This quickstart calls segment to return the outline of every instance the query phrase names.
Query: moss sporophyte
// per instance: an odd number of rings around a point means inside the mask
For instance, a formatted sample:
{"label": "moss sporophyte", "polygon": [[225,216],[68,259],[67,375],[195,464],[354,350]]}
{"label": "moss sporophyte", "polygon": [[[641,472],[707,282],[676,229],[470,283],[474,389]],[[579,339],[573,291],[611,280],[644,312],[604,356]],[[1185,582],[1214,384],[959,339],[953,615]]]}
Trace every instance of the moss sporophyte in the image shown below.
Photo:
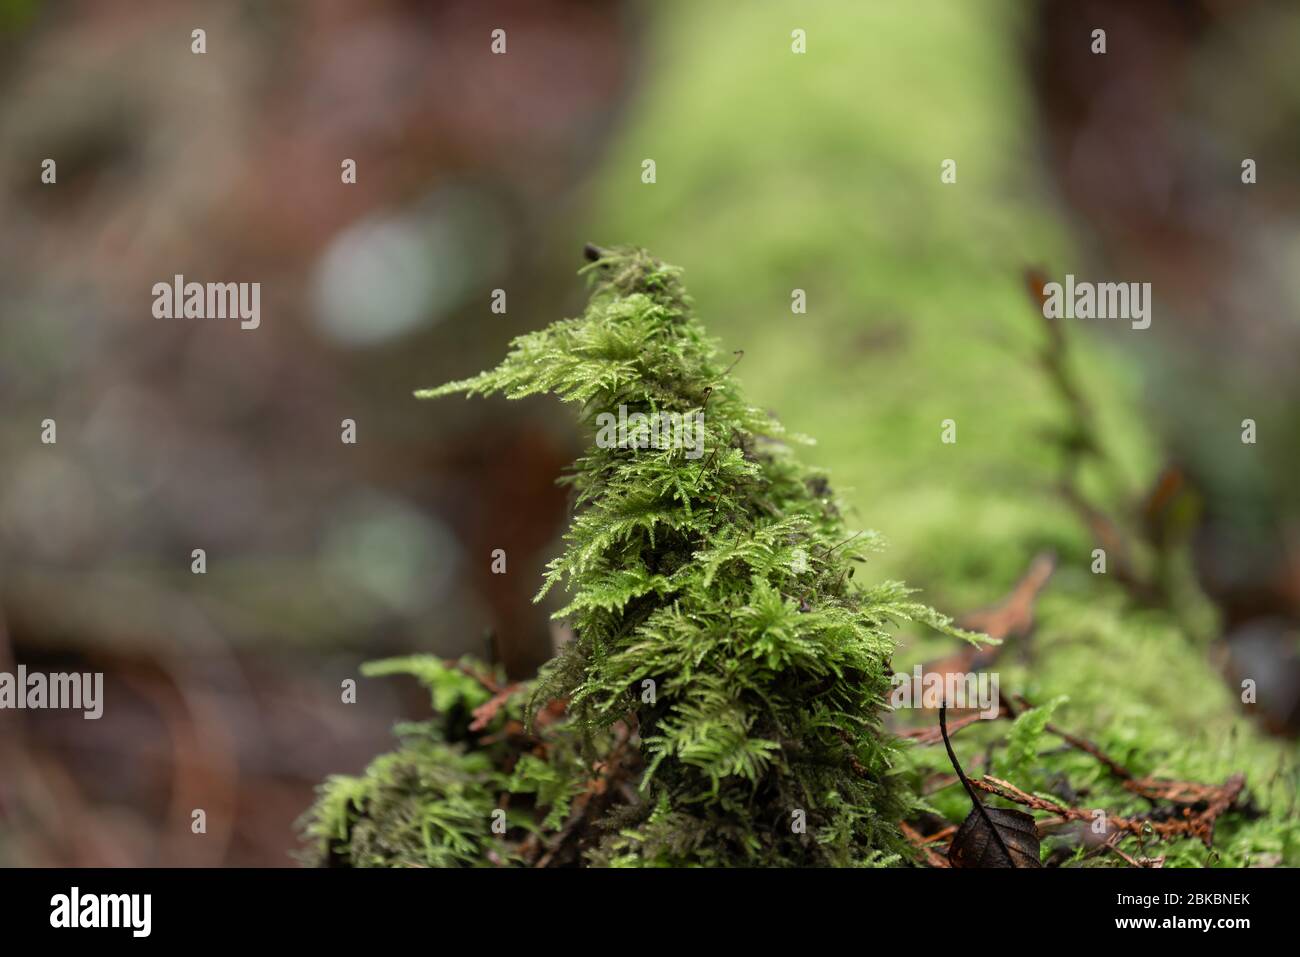
{"label": "moss sporophyte", "polygon": [[678,270],[637,249],[588,249],[591,299],[583,315],[519,337],[497,369],[416,394],[423,398],[501,394],[514,399],[547,392],[572,405],[596,440],[562,480],[573,487],[575,506],[562,554],[549,563],[538,600],[559,585],[568,602],[556,612],[574,636],[533,681],[512,685],[483,663],[418,657],[371,666],[369,673],[414,672],[433,692],[436,720],[402,727],[403,745],[357,777],[329,781],[307,826],[321,859],[356,865],[489,865],[506,863],[616,865],[868,864],[897,862],[914,854],[898,825],[918,804],[898,772],[899,741],[881,725],[891,686],[892,624],[910,620],[974,641],[893,580],[863,587],[853,577],[877,539],[847,529],[824,474],[799,463],[778,420],[748,403],[693,310]]}

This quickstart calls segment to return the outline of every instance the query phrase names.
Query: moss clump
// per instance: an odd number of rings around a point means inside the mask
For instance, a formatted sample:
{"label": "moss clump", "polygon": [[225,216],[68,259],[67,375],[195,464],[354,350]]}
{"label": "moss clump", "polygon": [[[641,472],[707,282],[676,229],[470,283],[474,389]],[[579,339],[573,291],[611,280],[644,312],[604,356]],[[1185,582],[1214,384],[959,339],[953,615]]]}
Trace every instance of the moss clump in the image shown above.
{"label": "moss clump", "polygon": [[[502,393],[514,399],[546,391],[576,405],[597,440],[566,479],[575,488],[575,513],[562,555],[551,563],[540,597],[559,583],[571,599],[556,615],[570,622],[574,637],[531,686],[496,698],[504,704],[449,745],[445,730],[375,764],[362,779],[336,779],[327,787],[309,825],[324,855],[356,863],[481,863],[516,860],[629,865],[847,865],[889,862],[911,853],[897,825],[914,807],[914,796],[896,772],[899,744],[880,722],[892,674],[890,624],[913,620],[970,640],[894,581],[861,588],[852,580],[874,537],[846,529],[824,475],[795,461],[779,422],[746,403],[691,308],[677,270],[638,250],[590,250],[593,293],[585,314],[519,338],[499,368],[419,395]],[[515,818],[500,842],[491,834],[492,810],[509,807]],[[563,718],[519,722],[557,699],[567,704]],[[430,817],[458,833],[445,841],[428,839]],[[449,680],[428,661],[423,676],[436,690]],[[632,428],[618,436],[606,416],[622,416]]]}

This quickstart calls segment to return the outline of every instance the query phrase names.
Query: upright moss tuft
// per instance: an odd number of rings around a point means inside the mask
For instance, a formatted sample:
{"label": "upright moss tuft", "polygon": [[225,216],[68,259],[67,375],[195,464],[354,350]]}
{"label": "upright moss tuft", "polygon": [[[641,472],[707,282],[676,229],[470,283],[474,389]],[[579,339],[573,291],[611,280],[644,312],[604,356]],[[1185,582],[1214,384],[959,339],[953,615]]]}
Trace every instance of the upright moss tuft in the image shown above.
{"label": "upright moss tuft", "polygon": [[[872,534],[848,530],[824,475],[796,461],[780,423],[746,402],[730,371],[736,359],[721,356],[694,314],[678,270],[637,249],[589,249],[591,298],[584,314],[518,338],[500,366],[475,377],[417,393],[421,397],[502,394],[511,399],[547,392],[575,405],[596,441],[565,478],[577,493],[564,553],[551,562],[539,598],[558,585],[568,600],[555,616],[568,621],[574,636],[532,684],[525,715],[558,700],[567,703],[564,718],[514,730],[521,747],[503,753],[497,806],[528,809],[533,820],[516,830],[515,852],[492,855],[503,862],[559,853],[561,861],[602,865],[844,865],[885,863],[910,854],[897,823],[914,808],[914,797],[895,772],[899,744],[882,726],[894,645],[888,629],[902,619],[974,640],[892,581],[861,587],[853,574],[875,543]],[[375,801],[393,782],[373,772],[371,789],[340,778],[318,807],[315,833],[347,858],[347,818],[367,822],[368,848],[411,844],[373,838]],[[404,776],[433,788],[425,803],[445,802],[438,775]],[[455,751],[459,770],[477,745],[472,735]],[[481,846],[490,823],[485,816],[468,845]],[[443,852],[424,863],[465,862]],[[320,826],[319,808],[329,807],[332,824]],[[474,779],[492,787],[485,768]]]}

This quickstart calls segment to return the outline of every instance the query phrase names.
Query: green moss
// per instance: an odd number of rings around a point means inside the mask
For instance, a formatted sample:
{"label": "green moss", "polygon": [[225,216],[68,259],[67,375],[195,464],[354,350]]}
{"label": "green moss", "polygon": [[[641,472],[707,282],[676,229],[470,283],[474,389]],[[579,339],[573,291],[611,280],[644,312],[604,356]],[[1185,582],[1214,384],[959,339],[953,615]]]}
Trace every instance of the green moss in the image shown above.
{"label": "green moss", "polygon": [[[468,734],[472,711],[491,697],[475,674],[488,674],[468,658],[455,667],[425,655],[374,663],[363,670],[370,676],[410,674],[428,688],[438,713],[433,721],[400,725],[401,748],[376,759],[361,777],[334,776],[321,787],[318,800],[302,824],[309,843],[308,862],[321,865],[363,867],[448,866],[483,866],[512,860],[513,851],[490,826],[498,796],[508,781],[500,766],[512,749],[502,741],[490,746]],[[518,703],[502,709],[490,726],[499,735],[511,713],[519,715]]]}
{"label": "green moss", "polygon": [[[560,612],[575,634],[532,688],[528,713],[556,698],[567,702],[567,719],[538,734],[534,752],[515,757],[500,791],[534,798],[542,831],[560,831],[575,798],[583,794],[581,851],[590,862],[614,864],[864,864],[909,852],[897,825],[913,806],[895,772],[899,743],[881,727],[893,648],[892,622],[918,621],[955,637],[972,639],[891,581],[861,589],[852,578],[875,540],[847,529],[823,475],[797,462],[776,419],[747,403],[693,313],[676,270],[637,250],[604,251],[590,268],[594,292],[585,315],[519,338],[505,361],[492,371],[420,395],[503,393],[512,399],[546,391],[576,405],[597,440],[568,476],[577,504],[563,554],[552,562],[542,592],[561,584],[571,599]],[[360,823],[393,814],[406,833],[421,819],[412,790],[424,786],[439,815],[462,825],[476,810],[486,827],[483,787],[493,783],[468,754],[448,754],[455,776],[411,776],[430,753],[408,752],[370,772],[389,805],[349,780],[325,793],[315,827],[319,835],[339,834],[340,807],[360,808],[349,853],[356,856]],[[698,434],[654,432],[615,437],[605,417],[677,416]],[[402,665],[431,683],[441,706],[468,699],[470,692],[432,663]],[[484,849],[469,838],[429,852],[428,863],[455,862]],[[413,846],[410,833],[402,840],[371,840],[362,862],[379,859],[390,845]],[[591,802],[592,778],[609,801]]]}
{"label": "green moss", "polygon": [[[360,865],[559,863],[613,866],[890,864],[913,858],[898,825],[928,808],[956,822],[969,808],[955,787],[922,797],[946,760],[941,750],[904,746],[884,722],[894,651],[891,622],[921,622],[947,638],[974,640],[891,581],[861,588],[853,578],[877,540],[847,529],[823,473],[798,463],[778,422],[746,401],[691,311],[677,271],[636,250],[603,252],[591,271],[594,289],[586,314],[520,338],[498,369],[421,395],[553,393],[574,404],[597,441],[570,473],[576,509],[563,554],[552,562],[539,598],[558,585],[570,599],[558,613],[575,634],[534,683],[506,688],[479,665],[412,658],[370,666],[370,674],[411,673],[429,686],[438,719],[409,729],[403,749],[376,762],[362,779],[334,778],[308,821],[321,860]],[[1056,746],[1048,718],[1093,741],[1136,775],[1219,783],[1245,772],[1252,796],[1220,819],[1213,852],[1189,837],[1148,850],[1139,837],[1126,838],[1130,853],[1162,853],[1170,865],[1273,863],[1297,858],[1297,830],[1286,795],[1294,795],[1295,767],[1234,712],[1231,698],[1171,611],[1142,606],[1114,580],[1080,571],[1088,542],[1080,530],[1065,527],[1058,541],[1067,562],[1039,603],[1035,640],[998,662],[1003,691],[1050,704],[1007,725],[991,721],[964,730],[957,744],[1029,793],[1133,818],[1151,809],[1090,754]],[[622,405],[626,414],[705,416],[698,442],[674,443],[657,431],[615,440],[604,417]],[[1045,841],[1045,854],[1062,847],[1084,860],[1077,830]]]}
{"label": "green moss", "polygon": [[[326,784],[308,834],[317,841],[321,859],[359,867],[382,866],[481,866],[489,864],[490,832],[485,824],[489,819],[499,784],[488,757],[419,738],[398,751],[378,758],[361,778],[336,777]],[[505,858],[504,848],[497,845],[497,852]]]}
{"label": "green moss", "polygon": [[[907,579],[945,609],[975,609],[1001,599],[1042,549],[1057,552],[1059,569],[1041,600],[1031,649],[1010,648],[998,662],[1003,690],[1041,703],[1066,694],[1054,720],[1159,774],[1216,783],[1240,772],[1262,816],[1236,815],[1219,823],[1218,857],[1192,841],[1173,854],[1170,864],[1281,859],[1300,864],[1292,820],[1297,781],[1296,745],[1264,735],[1222,680],[1205,641],[1215,623],[1184,582],[1171,608],[1140,607],[1109,577],[1089,573],[1094,536],[1057,493],[1068,460],[1059,440],[1077,424],[1038,364],[1044,331],[1025,290],[1024,269],[1036,265],[1057,276],[1087,262],[1071,244],[1035,139],[1037,122],[1022,67],[1028,8],[1015,2],[935,1],[922,14],[893,5],[827,1],[797,11],[759,6],[738,22],[713,5],[678,3],[660,8],[646,59],[651,68],[598,179],[580,236],[632,236],[691,268],[691,288],[714,333],[746,355],[735,371],[754,401],[779,409],[788,425],[819,437],[805,457],[831,470],[853,520],[879,530],[891,546],[876,559],[879,572]],[[1128,332],[1109,337],[1073,336],[1071,366],[1093,408],[1106,466],[1087,462],[1079,481],[1091,499],[1134,529],[1133,505],[1152,484],[1162,459]],[[1090,759],[1061,755],[1035,765],[1047,773],[1077,772],[1096,785],[1090,800],[1133,808]],[[894,662],[899,671],[952,652],[950,640],[904,628]],[[997,722],[962,731],[955,743],[962,758],[978,756],[1008,728]],[[969,808],[955,785],[929,798],[956,822]],[[923,768],[948,771],[941,747],[907,752]],[[643,186],[636,177],[645,157],[657,160],[657,183]],[[939,164],[948,157],[958,161],[957,184],[940,184]],[[790,54],[789,31],[807,30],[808,54]],[[940,443],[940,422],[957,422],[957,444]],[[794,288],[807,291],[807,314],[790,313]],[[1046,734],[1043,751],[1061,743]]]}

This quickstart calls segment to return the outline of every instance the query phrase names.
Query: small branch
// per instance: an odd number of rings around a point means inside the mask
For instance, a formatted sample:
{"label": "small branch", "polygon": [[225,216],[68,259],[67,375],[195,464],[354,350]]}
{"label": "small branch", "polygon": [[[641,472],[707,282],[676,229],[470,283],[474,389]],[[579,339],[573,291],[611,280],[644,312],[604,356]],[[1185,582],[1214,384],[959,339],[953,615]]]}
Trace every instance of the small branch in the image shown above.
{"label": "small branch", "polygon": [[[1212,846],[1214,824],[1217,819],[1235,800],[1244,785],[1244,779],[1239,775],[1233,775],[1218,791],[1217,798],[1197,815],[1186,809],[1182,818],[1165,821],[1107,815],[1105,819],[1109,827],[1139,836],[1151,833],[1165,839],[1197,837],[1208,847]],[[985,775],[983,780],[970,782],[977,788],[1009,801],[1040,811],[1048,812],[1067,821],[1091,822],[1095,820],[1095,812],[1051,802],[1025,792],[1008,782],[990,775]]]}
{"label": "small branch", "polygon": [[951,866],[948,861],[929,846],[933,842],[954,833],[956,829],[953,827],[947,828],[937,834],[925,839],[905,821],[900,823],[900,827],[905,837],[923,856],[929,866],[939,868],[947,868]]}

